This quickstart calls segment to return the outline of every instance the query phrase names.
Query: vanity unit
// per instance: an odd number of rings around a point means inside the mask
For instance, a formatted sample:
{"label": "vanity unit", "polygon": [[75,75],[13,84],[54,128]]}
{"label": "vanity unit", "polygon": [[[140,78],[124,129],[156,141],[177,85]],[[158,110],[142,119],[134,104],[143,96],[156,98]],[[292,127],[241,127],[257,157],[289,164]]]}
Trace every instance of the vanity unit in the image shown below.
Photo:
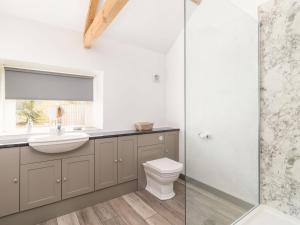
{"label": "vanity unit", "polygon": [[94,191],[94,141],[91,140],[81,147],[73,151],[67,153],[55,154],[45,154],[34,150],[28,146],[20,148],[20,209],[21,211],[37,207],[62,200],[80,195]]}
{"label": "vanity unit", "polygon": [[98,190],[133,180],[137,179],[137,136],[127,136],[123,137],[102,139],[95,140],[95,163],[96,167],[95,174],[95,189]]}
{"label": "vanity unit", "polygon": [[102,201],[144,188],[146,180],[142,163],[154,159],[165,157],[178,160],[178,129],[160,128],[147,133],[132,131],[95,134],[90,135],[90,140],[85,144],[75,150],[63,153],[48,154],[34,150],[25,143],[12,143],[0,146],[0,224],[16,224],[21,222],[25,225],[38,223]]}

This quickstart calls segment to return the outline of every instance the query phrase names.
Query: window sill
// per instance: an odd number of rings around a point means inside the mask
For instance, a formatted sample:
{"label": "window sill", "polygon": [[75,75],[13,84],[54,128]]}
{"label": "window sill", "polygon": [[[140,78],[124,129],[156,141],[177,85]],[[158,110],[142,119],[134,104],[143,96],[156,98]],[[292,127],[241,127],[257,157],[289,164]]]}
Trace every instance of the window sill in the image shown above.
{"label": "window sill", "polygon": [[[0,133],[0,142],[1,140],[20,139],[26,139],[34,135],[46,135],[51,133],[49,128],[35,128],[29,132],[28,133],[27,129],[18,129],[13,131],[5,132]],[[72,128],[67,128],[63,129],[63,132],[69,133],[76,132],[85,132],[89,133],[90,132],[103,130],[98,128],[92,127],[86,127],[88,128],[83,128],[80,130],[75,130]]]}

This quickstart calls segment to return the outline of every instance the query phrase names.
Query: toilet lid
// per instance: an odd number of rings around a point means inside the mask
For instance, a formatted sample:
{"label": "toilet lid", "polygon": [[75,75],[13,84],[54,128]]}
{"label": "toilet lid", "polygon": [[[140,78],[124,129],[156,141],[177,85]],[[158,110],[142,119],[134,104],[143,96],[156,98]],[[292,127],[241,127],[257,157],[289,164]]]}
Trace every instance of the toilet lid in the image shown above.
{"label": "toilet lid", "polygon": [[174,173],[181,172],[181,171],[183,168],[183,164],[175,161],[168,158],[163,158],[159,159],[146,162],[147,165],[152,168],[160,172],[161,173]]}

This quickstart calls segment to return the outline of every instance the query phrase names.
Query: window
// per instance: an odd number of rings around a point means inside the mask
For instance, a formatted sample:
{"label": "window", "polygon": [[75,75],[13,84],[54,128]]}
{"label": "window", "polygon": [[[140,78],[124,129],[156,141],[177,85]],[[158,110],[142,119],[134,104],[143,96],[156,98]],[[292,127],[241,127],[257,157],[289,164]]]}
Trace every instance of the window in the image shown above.
{"label": "window", "polygon": [[34,132],[39,132],[48,131],[48,128],[54,126],[57,119],[57,112],[58,108],[62,109],[62,114],[61,121],[62,127],[66,130],[73,130],[97,128],[102,128],[102,103],[101,99],[102,95],[100,88],[102,83],[102,73],[93,77],[78,76],[46,72],[10,68],[0,69],[0,132],[19,133],[23,133],[28,132],[29,128]]}
{"label": "window", "polygon": [[16,112],[16,121],[15,128],[25,128],[30,120],[35,127],[48,127],[55,124],[57,107],[61,107],[63,111],[62,121],[62,125],[67,128],[80,128],[93,127],[93,120],[92,122],[93,114],[93,102],[75,101],[60,101],[22,100],[15,101]]}

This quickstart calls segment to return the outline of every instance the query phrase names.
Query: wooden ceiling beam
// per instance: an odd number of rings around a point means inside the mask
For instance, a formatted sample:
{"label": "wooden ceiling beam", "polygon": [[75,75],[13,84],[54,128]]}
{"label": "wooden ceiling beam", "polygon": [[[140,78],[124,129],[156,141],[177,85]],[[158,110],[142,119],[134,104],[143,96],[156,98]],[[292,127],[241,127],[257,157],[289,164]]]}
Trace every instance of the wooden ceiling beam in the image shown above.
{"label": "wooden ceiling beam", "polygon": [[190,0],[193,2],[198,5],[200,5],[201,1],[202,0]]}
{"label": "wooden ceiling beam", "polygon": [[125,5],[127,4],[128,0],[105,0],[104,4],[93,20],[93,21],[89,26],[86,31],[84,35],[84,45],[86,48],[90,48],[95,39],[101,35],[111,23],[115,17],[116,17]]}
{"label": "wooden ceiling beam", "polygon": [[87,15],[86,20],[85,26],[84,33],[85,34],[92,23],[95,17],[97,9],[99,2],[99,0],[90,0],[88,11]]}

